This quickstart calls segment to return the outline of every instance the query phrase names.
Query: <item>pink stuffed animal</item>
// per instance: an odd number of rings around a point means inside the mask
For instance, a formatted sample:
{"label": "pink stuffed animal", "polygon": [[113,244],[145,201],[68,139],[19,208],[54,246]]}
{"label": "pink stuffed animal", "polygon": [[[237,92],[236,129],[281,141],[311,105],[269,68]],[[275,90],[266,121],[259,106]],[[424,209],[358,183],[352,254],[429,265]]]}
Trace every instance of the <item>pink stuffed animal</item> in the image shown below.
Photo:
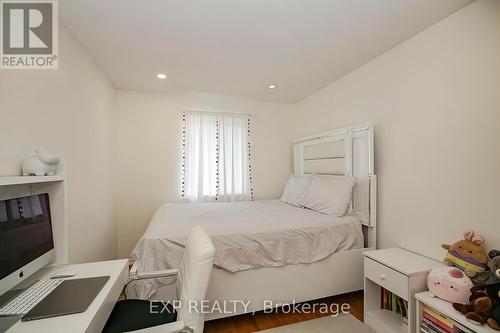
{"label": "pink stuffed animal", "polygon": [[427,280],[430,297],[438,297],[449,302],[462,303],[468,303],[471,295],[470,289],[474,286],[471,279],[458,268],[445,266],[441,266],[433,269],[429,274]]}

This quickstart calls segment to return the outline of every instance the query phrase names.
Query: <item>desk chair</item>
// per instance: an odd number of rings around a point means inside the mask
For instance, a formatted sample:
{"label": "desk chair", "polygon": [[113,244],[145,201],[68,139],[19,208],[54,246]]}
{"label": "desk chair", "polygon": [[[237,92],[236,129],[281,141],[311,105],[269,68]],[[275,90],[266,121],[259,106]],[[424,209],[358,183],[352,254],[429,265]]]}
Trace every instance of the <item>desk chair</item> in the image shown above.
{"label": "desk chair", "polygon": [[[177,275],[177,296],[180,306],[176,313],[171,305],[168,312],[158,313],[150,313],[150,300],[128,300],[117,302],[102,333],[119,333],[123,332],[146,333],[164,333],[185,332],[202,333],[204,325],[204,315],[198,311],[189,311],[189,300],[200,301],[205,298],[213,263],[215,250],[210,238],[199,226],[193,228],[189,235],[182,259],[178,270],[174,269],[155,272],[132,273],[132,281],[137,280]],[[154,308],[161,311],[163,305]]]}

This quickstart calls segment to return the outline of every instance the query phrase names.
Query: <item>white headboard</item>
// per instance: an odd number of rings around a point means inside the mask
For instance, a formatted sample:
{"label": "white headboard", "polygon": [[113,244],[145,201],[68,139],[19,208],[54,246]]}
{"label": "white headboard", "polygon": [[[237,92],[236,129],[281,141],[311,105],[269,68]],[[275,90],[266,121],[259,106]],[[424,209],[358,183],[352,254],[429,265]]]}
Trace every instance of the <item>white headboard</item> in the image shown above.
{"label": "white headboard", "polygon": [[322,133],[301,139],[294,142],[294,173],[298,176],[309,174],[315,174],[337,176],[356,176],[356,184],[351,205],[353,212],[359,216],[364,226],[371,228],[376,228],[376,195],[377,185],[374,170],[374,144],[373,125],[368,124],[345,128]]}

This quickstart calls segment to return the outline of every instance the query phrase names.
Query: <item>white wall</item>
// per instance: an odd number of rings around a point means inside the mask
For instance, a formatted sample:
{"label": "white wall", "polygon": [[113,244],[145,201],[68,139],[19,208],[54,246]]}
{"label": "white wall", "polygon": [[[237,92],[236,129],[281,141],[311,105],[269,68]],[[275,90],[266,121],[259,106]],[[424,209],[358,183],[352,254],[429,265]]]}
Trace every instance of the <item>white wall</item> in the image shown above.
{"label": "white wall", "polygon": [[281,194],[286,180],[292,169],[291,144],[293,137],[293,113],[292,104],[264,102],[222,95],[189,93],[181,94],[163,94],[140,92],[118,91],[117,108],[117,166],[115,170],[117,207],[119,230],[119,253],[121,257],[128,257],[137,242],[144,232],[152,216],[161,203],[178,201],[179,197],[178,184],[181,130],[181,111],[186,110],[241,112],[254,114],[253,123],[253,168],[254,191],[256,199],[278,198]]}
{"label": "white wall", "polygon": [[483,234],[491,247],[500,248],[500,235],[497,231],[500,220],[500,108],[500,0],[479,0],[307,98],[299,103],[295,131],[297,137],[331,129],[370,121],[375,123],[376,142],[375,165],[379,180],[379,246],[384,247],[401,245],[436,258],[442,258],[441,243],[458,240],[465,229],[472,228]]}
{"label": "white wall", "polygon": [[64,158],[67,188],[67,202],[69,245],[69,259],[73,262],[90,261],[117,257],[116,221],[114,217],[111,179],[113,126],[116,94],[113,86],[103,73],[70,34],[61,24],[59,32],[59,70],[0,70],[0,175],[19,175],[21,160],[31,155],[34,150],[41,146],[48,147]]}
{"label": "white wall", "polygon": [[500,236],[496,232],[500,217],[497,206],[500,198],[500,43],[500,2],[495,0],[479,0],[295,105],[255,101],[235,97],[205,94],[162,94],[122,91],[116,92],[107,78],[65,28],[60,28],[60,66],[59,70],[0,71],[0,175],[18,174],[21,161],[40,145],[50,147],[65,159],[67,182],[70,260],[77,262],[128,256],[145,229],[153,213],[161,203],[177,200],[180,133],[180,111],[187,109],[254,113],[254,124],[254,169],[256,199],[278,198],[291,168],[291,141],[296,138],[339,127],[372,121],[376,128],[376,170],[379,176],[379,246],[401,245],[437,258],[443,256],[438,244],[457,240],[465,228],[474,228],[486,236],[491,246],[500,247]]}

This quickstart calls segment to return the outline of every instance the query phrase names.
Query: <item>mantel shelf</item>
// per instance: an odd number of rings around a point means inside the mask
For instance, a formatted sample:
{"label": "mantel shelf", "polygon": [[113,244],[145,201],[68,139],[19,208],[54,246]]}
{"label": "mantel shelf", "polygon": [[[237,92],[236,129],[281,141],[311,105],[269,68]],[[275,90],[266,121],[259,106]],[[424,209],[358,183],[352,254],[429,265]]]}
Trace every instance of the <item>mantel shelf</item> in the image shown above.
{"label": "mantel shelf", "polygon": [[54,182],[59,182],[64,181],[64,177],[61,175],[57,175],[55,176],[0,176],[0,186],[16,185],[29,184],[41,183]]}

